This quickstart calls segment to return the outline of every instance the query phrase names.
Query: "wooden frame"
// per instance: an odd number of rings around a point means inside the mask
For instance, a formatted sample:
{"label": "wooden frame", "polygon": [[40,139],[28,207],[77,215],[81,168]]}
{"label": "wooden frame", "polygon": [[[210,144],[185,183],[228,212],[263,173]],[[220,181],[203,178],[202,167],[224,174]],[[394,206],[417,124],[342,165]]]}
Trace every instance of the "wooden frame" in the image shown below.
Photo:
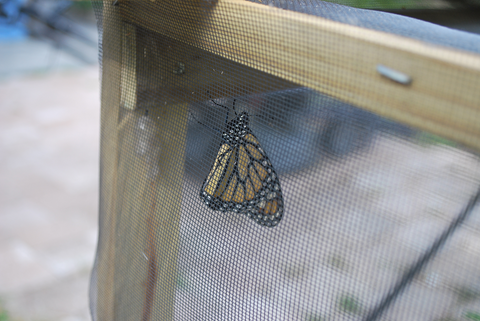
{"label": "wooden frame", "polygon": [[[95,320],[171,320],[174,316],[175,282],[179,236],[181,197],[183,189],[184,164],[180,160],[184,159],[187,130],[187,103],[164,105],[151,110],[147,117],[144,110],[138,109],[138,64],[138,43],[135,26],[120,20],[119,7],[105,1],[103,11],[103,35],[102,78],[102,82],[101,137],[101,188],[100,221],[101,231],[91,293],[95,302],[93,310]],[[145,154],[138,146],[143,146],[152,152]],[[140,246],[122,246],[126,243]],[[138,300],[136,304],[131,304],[132,300]],[[140,211],[146,215],[139,216]]]}
{"label": "wooden frame", "polygon": [[[274,8],[241,0],[222,0],[207,7],[203,2],[148,1],[144,0],[140,6],[137,1],[121,2],[122,19],[158,33],[277,77],[308,87],[397,121],[422,129],[476,149],[480,150],[480,66],[480,56],[447,48],[427,44],[414,40],[380,32],[338,23],[321,18]],[[380,64],[410,75],[412,82],[408,87],[381,76],[375,69]],[[156,16],[146,21],[145,16]]]}

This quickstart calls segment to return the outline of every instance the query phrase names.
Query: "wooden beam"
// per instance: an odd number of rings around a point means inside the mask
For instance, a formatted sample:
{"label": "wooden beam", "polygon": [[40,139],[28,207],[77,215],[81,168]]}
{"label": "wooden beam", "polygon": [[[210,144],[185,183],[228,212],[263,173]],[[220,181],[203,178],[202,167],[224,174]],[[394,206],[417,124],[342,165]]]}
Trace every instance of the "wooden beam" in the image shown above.
{"label": "wooden beam", "polygon": [[[182,2],[171,0],[157,1],[143,1],[121,2],[122,19],[163,35],[260,71],[315,90],[397,121],[422,129],[480,150],[480,56],[447,48],[432,45],[394,35],[343,24],[317,17],[239,0],[221,0],[217,2],[197,1]],[[406,87],[380,75],[376,69],[380,64],[401,72],[411,77],[412,83]]]}
{"label": "wooden beam", "polygon": [[122,33],[122,60],[121,83],[121,106],[128,109],[134,110],[137,105],[137,70],[136,59],[137,61],[136,52],[136,27],[133,25],[128,23],[124,23]]}
{"label": "wooden beam", "polygon": [[[136,26],[121,21],[118,7],[105,0],[103,10],[103,30],[101,136],[101,173],[100,232],[96,263],[96,282],[93,289],[96,302],[93,312],[96,320],[173,320],[176,285],[176,270],[179,236],[179,227],[187,127],[187,103],[181,103],[156,106],[158,102],[152,96],[153,102],[141,101],[143,109],[138,106],[138,71],[143,59],[136,35]],[[141,78],[148,83],[155,83],[154,74],[148,73],[152,79]],[[147,111],[145,106],[156,105]]]}
{"label": "wooden beam", "polygon": [[167,106],[209,100],[208,90],[213,97],[239,96],[298,87],[296,84],[269,75],[257,70],[174,39],[142,28],[137,28],[136,42],[137,46],[137,66],[136,70],[137,92],[137,108],[152,108],[160,104]]}
{"label": "wooden beam", "polygon": [[[102,79],[109,79],[109,81],[101,81],[101,140],[100,157],[102,167],[100,185],[101,195],[100,209],[100,221],[101,233],[99,233],[98,247],[96,255],[95,268],[96,279],[92,285],[91,293],[96,302],[92,311],[94,320],[116,320],[115,313],[116,300],[115,295],[115,278],[116,268],[115,264],[117,235],[116,230],[119,204],[117,196],[118,192],[118,169],[116,165],[119,159],[118,153],[119,139],[116,129],[119,121],[120,91],[121,78],[120,76],[121,64],[117,57],[122,48],[122,34],[118,32],[122,27],[122,22],[120,18],[119,8],[111,5],[111,2],[105,1],[103,5],[103,16],[109,18],[102,20],[103,34]],[[106,106],[118,106],[110,109]]]}

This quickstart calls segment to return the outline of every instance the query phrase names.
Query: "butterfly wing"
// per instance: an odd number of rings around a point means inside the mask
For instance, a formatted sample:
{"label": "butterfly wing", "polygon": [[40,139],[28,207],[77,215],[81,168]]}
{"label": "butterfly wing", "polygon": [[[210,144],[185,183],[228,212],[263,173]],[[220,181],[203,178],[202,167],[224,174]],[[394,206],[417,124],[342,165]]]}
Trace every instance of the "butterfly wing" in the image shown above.
{"label": "butterfly wing", "polygon": [[245,214],[263,226],[273,227],[279,223],[283,216],[283,198],[279,181],[274,169],[268,157],[258,141],[258,140],[247,126],[246,134],[239,138],[239,142],[234,146],[228,143],[223,143],[220,148],[211,170],[204,182],[200,195],[205,204],[214,210],[231,211]]}

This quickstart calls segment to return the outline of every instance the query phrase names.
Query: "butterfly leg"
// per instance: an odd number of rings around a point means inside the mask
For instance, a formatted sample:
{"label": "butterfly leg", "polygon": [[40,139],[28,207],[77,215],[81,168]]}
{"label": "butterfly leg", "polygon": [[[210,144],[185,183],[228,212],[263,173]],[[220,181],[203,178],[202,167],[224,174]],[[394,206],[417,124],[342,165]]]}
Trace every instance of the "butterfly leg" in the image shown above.
{"label": "butterfly leg", "polygon": [[237,111],[236,113],[235,107],[236,99],[234,99],[233,102],[233,104],[232,104],[235,115],[238,116]]}
{"label": "butterfly leg", "polygon": [[227,124],[228,123],[229,111],[227,108],[226,119],[225,120],[225,124]]}

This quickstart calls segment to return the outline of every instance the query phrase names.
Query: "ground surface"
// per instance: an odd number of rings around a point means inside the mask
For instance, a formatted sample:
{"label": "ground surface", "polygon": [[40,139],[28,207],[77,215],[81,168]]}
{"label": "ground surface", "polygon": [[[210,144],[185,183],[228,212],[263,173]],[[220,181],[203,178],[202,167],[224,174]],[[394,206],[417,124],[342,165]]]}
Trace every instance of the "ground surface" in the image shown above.
{"label": "ground surface", "polygon": [[[93,262],[97,236],[100,95],[99,90],[99,65],[89,65],[63,51],[52,47],[48,42],[31,39],[0,44],[0,151],[0,301],[0,320],[89,320],[87,291],[90,271]],[[84,53],[95,61],[97,52],[88,47]],[[90,25],[90,31],[95,30],[95,25]]]}

